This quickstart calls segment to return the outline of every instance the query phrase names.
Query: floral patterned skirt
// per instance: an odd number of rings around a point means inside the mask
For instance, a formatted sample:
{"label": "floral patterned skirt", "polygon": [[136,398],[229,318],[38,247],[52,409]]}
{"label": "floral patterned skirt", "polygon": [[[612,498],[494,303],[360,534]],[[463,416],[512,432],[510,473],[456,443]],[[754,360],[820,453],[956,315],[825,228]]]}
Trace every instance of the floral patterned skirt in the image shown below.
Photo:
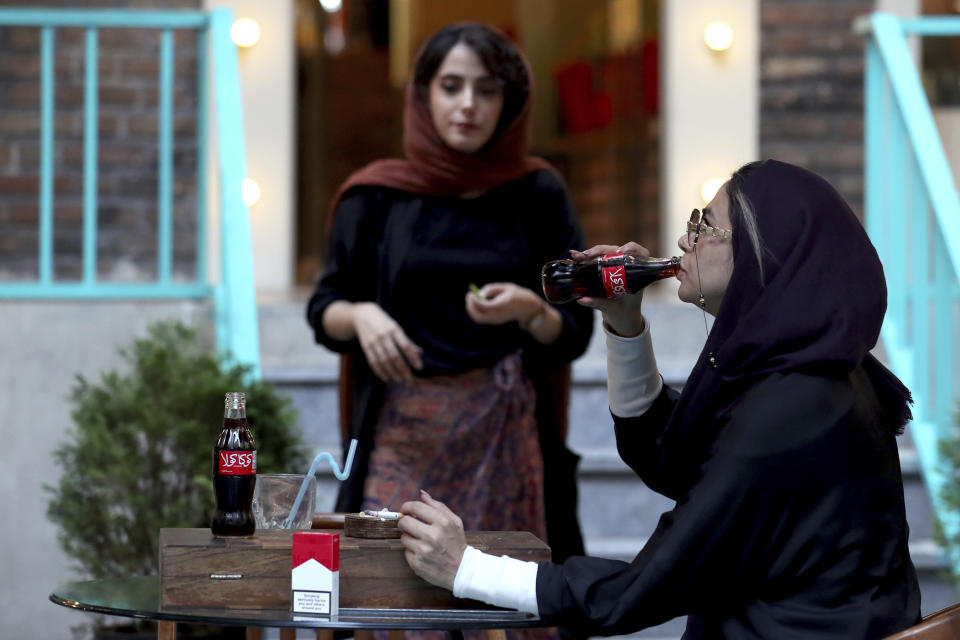
{"label": "floral patterned skirt", "polygon": [[521,367],[519,355],[509,355],[488,369],[477,369],[462,374],[417,378],[411,383],[390,385],[378,419],[364,490],[363,509],[399,508],[403,502],[417,498],[421,487],[461,516],[466,530],[525,530],[546,540],[543,494],[543,469],[534,414],[536,401],[532,384]]}
{"label": "floral patterned skirt", "polygon": [[[477,369],[462,374],[416,378],[409,384],[390,384],[377,423],[364,491],[363,509],[399,508],[406,501],[417,498],[422,487],[462,518],[466,530],[527,530],[546,541],[543,493],[543,468],[535,417],[536,399],[532,384],[522,368],[519,355],[509,355],[488,369]],[[506,630],[512,640],[541,640],[558,637],[555,629]],[[447,638],[444,632],[417,631],[405,633],[407,640],[430,640]],[[485,638],[485,632],[464,632],[465,638]],[[374,634],[386,639],[385,632]]]}

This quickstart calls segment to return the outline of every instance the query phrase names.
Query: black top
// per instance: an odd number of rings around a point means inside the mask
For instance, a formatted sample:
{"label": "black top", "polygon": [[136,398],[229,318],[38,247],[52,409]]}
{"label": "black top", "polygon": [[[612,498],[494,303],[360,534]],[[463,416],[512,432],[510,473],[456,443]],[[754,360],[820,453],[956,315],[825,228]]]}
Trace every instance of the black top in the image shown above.
{"label": "black top", "polygon": [[544,492],[548,537],[555,561],[584,551],[577,516],[576,466],[579,460],[558,437],[559,401],[551,376],[584,352],[592,335],[593,311],[575,303],[554,306],[563,318],[563,330],[555,344],[541,345],[514,323],[499,326],[477,325],[466,315],[464,298],[471,282],[479,286],[496,281],[512,281],[542,294],[539,270],[546,261],[568,257],[570,248],[582,249],[585,243],[571,203],[561,180],[551,171],[537,171],[513,182],[503,184],[474,199],[424,196],[378,186],[358,186],[347,191],[337,208],[328,263],[306,310],[317,341],[333,350],[354,355],[351,435],[359,440],[352,475],[342,484],[336,507],[339,512],[359,510],[376,419],[385,387],[369,368],[357,341],[335,341],[323,331],[321,319],[325,308],[335,300],[376,301],[423,350],[424,369],[418,375],[463,371],[490,365],[508,353],[522,351],[524,367],[537,393],[536,416],[544,467]]}
{"label": "black top", "polygon": [[[843,379],[775,372],[755,385],[726,413],[715,418],[721,426],[696,483],[661,520],[647,544],[632,563],[583,557],[569,559],[564,565],[542,564],[536,577],[539,613],[594,634],[623,634],[688,614],[686,639],[880,639],[919,621],[920,593],[908,550],[902,482],[896,443],[869,377],[860,367]],[[676,402],[676,394],[666,388],[646,414],[629,420],[614,416],[619,450],[624,460],[651,486],[657,488],[661,433]]]}
{"label": "black top", "polygon": [[584,352],[592,331],[592,312],[576,304],[556,305],[564,319],[563,335],[549,347],[537,343],[514,322],[503,325],[483,325],[473,322],[466,313],[464,298],[471,283],[481,286],[490,282],[513,282],[542,294],[540,269],[547,260],[569,257],[569,249],[582,248],[582,236],[562,183],[549,171],[540,171],[493,189],[474,199],[418,195],[380,187],[355,187],[344,196],[335,216],[329,262],[308,305],[308,318],[315,331],[317,341],[338,352],[356,351],[358,343],[334,341],[324,332],[320,319],[327,305],[336,300],[378,301],[416,344],[423,348],[424,369],[414,374],[423,375],[460,372],[491,365],[508,354],[518,350],[535,351],[555,365],[569,362]]}

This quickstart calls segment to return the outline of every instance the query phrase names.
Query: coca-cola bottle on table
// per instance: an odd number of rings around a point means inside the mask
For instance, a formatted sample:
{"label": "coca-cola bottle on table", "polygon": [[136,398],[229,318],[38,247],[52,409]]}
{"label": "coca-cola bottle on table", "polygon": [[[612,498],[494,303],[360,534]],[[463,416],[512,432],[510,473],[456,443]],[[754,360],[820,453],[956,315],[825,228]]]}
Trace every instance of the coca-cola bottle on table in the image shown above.
{"label": "coca-cola bottle on table", "polygon": [[250,536],[255,533],[255,522],[251,507],[257,470],[255,441],[247,423],[245,407],[245,394],[241,392],[227,392],[225,398],[225,408],[222,430],[213,449],[213,480],[216,504],[216,509],[211,522],[211,529],[214,536],[227,537]]}
{"label": "coca-cola bottle on table", "polygon": [[564,303],[583,297],[592,297],[613,299],[624,295],[636,293],[656,280],[676,275],[679,270],[680,257],[665,258],[643,257],[630,254],[604,254],[595,260],[577,263],[571,260],[557,260],[546,263],[542,269],[542,285],[547,300],[554,303]]}

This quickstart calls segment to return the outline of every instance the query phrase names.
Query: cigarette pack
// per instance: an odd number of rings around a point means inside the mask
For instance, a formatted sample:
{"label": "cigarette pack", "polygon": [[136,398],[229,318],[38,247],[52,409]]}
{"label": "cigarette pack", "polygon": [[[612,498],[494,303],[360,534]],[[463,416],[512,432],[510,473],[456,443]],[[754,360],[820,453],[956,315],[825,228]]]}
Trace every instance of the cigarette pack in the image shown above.
{"label": "cigarette pack", "polygon": [[339,543],[340,537],[338,533],[302,531],[294,533],[292,537],[292,576],[291,580],[292,598],[292,609],[293,613],[329,616],[337,616],[339,609]]}

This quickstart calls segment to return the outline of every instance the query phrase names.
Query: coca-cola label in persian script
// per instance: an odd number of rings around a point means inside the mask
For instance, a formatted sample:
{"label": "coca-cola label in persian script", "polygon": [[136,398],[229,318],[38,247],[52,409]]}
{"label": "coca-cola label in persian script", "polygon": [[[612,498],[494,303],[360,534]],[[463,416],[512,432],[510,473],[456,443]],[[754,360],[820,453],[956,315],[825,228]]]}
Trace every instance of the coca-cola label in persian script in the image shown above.
{"label": "coca-cola label in persian script", "polygon": [[602,267],[601,272],[602,278],[607,297],[613,299],[630,293],[627,283],[624,265],[620,265],[615,267]]}
{"label": "coca-cola label in persian script", "polygon": [[218,468],[221,475],[251,475],[256,474],[257,470],[256,463],[256,451],[220,451]]}

